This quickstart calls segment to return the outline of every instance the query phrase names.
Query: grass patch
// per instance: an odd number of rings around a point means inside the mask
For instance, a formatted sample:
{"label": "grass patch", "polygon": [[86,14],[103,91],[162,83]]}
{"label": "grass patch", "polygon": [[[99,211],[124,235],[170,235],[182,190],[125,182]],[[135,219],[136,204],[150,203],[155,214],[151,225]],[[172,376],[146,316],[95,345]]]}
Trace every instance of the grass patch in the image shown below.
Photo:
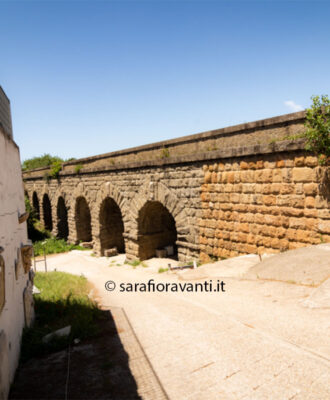
{"label": "grass patch", "polygon": [[130,265],[133,267],[135,267],[141,264],[141,261],[138,259],[131,261],[125,261],[125,264]]}
{"label": "grass patch", "polygon": [[158,273],[163,273],[169,270],[167,269],[169,268],[163,268],[161,267],[158,269]]}
{"label": "grass patch", "polygon": [[[102,318],[102,311],[98,309],[96,303],[91,300],[88,296],[90,289],[89,283],[85,277],[73,275],[61,272],[54,272],[42,273],[38,272],[35,277],[34,284],[40,289],[41,293],[34,296],[36,317],[33,327],[25,328],[23,332],[21,354],[21,359],[23,362],[33,357],[39,357],[65,348],[72,342],[74,338],[84,339],[93,336],[98,333],[97,321]],[[43,343],[42,338],[47,334],[68,325],[71,325],[71,334],[67,337],[56,337],[48,343]]]}
{"label": "grass patch", "polygon": [[74,249],[81,250],[85,250],[85,248],[81,247],[82,246],[72,244],[68,244],[64,239],[58,239],[54,237],[53,237],[40,241],[34,242],[33,247],[35,256],[43,255],[45,250],[46,254],[49,254],[67,252]]}

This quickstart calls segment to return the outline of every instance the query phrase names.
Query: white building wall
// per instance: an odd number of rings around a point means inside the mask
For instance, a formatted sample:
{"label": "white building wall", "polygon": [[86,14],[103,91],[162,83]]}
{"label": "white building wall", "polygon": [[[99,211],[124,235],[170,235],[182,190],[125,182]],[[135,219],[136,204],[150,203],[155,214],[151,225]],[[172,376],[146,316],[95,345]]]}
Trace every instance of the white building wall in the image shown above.
{"label": "white building wall", "polygon": [[[20,247],[28,243],[26,222],[19,223],[19,215],[25,213],[24,192],[21,174],[21,169],[19,151],[18,147],[10,137],[4,130],[0,128],[0,245],[3,249],[0,255],[3,257],[5,265],[5,303],[3,308],[0,312],[0,399],[6,399],[18,364],[22,331],[25,324],[23,294],[25,288],[32,285],[29,281],[29,273],[24,271],[23,264],[20,255]],[[15,272],[15,262],[18,263],[17,274]]]}

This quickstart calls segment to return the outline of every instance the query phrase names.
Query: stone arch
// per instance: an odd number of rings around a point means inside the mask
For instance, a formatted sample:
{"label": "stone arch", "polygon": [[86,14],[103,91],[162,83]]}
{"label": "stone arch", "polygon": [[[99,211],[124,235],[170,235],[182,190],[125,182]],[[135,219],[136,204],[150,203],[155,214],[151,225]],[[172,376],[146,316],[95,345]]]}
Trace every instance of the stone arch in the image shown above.
{"label": "stone arch", "polygon": [[43,208],[43,219],[44,225],[47,230],[52,231],[53,227],[52,212],[52,208],[51,203],[49,197],[47,193],[44,193],[43,198],[42,204]]}
{"label": "stone arch", "polygon": [[137,238],[137,225],[138,213],[147,201],[158,201],[170,212],[175,220],[178,234],[182,239],[189,234],[189,229],[187,226],[187,216],[185,210],[184,205],[176,195],[166,186],[160,182],[146,181],[141,187],[138,193],[134,197],[130,205],[131,216],[130,220],[132,223],[131,229],[135,234],[135,238]]}
{"label": "stone arch", "polygon": [[37,191],[34,191],[32,197],[32,205],[35,211],[37,217],[40,221],[40,208],[38,196],[36,192]]}
{"label": "stone arch", "polygon": [[68,218],[68,211],[63,196],[59,196],[57,202],[57,237],[63,239],[67,240],[69,235]]}
{"label": "stone arch", "polygon": [[121,211],[118,205],[112,197],[106,197],[102,202],[100,208],[99,217],[100,231],[99,235],[100,245],[100,253],[103,257],[105,250],[116,247],[119,253],[125,253],[125,245],[123,233],[124,233],[124,225]]}
{"label": "stone arch", "polygon": [[[94,249],[97,254],[103,255],[106,248],[110,248],[110,240],[107,244],[107,239],[104,239],[109,236],[106,234],[107,230],[103,223],[110,227],[111,223],[110,218],[111,212],[107,218],[103,213],[106,210],[102,208],[106,206],[105,199],[111,199],[108,205],[112,210],[116,209],[117,218],[116,219],[118,224],[117,227],[120,233],[120,237],[124,237],[124,243],[120,240],[118,251],[120,252],[124,252],[126,248],[126,239],[129,214],[127,210],[126,202],[123,196],[117,188],[113,186],[109,181],[101,185],[98,191],[93,209],[92,210],[92,218],[95,223],[96,228],[93,235],[95,238]],[[121,218],[121,223],[119,223],[119,214]],[[110,207],[114,205],[114,208]],[[105,216],[106,220],[103,220]],[[109,207],[107,207],[108,211]]]}
{"label": "stone arch", "polygon": [[83,242],[92,242],[91,216],[90,209],[85,197],[80,196],[76,198],[75,207],[75,213],[76,235],[76,241],[78,242],[82,241]]}
{"label": "stone arch", "polygon": [[138,244],[139,248],[138,252],[139,259],[143,260],[151,258],[155,256],[157,250],[163,250],[164,254],[164,257],[169,256],[175,256],[177,252],[176,245],[177,237],[177,233],[175,221],[168,209],[158,201],[150,201],[149,199],[139,211],[138,222]]}
{"label": "stone arch", "polygon": [[184,204],[180,200],[166,185],[160,182],[155,182],[151,180],[145,182],[140,188],[139,192],[133,198],[130,205],[130,212],[129,239],[135,244],[131,246],[132,250],[128,257],[131,258],[137,257],[139,252],[139,215],[140,211],[147,202],[159,202],[163,206],[164,206],[174,219],[176,228],[177,238],[176,244],[179,258],[184,259],[184,254],[188,253],[186,250],[194,240],[193,234],[190,230]]}

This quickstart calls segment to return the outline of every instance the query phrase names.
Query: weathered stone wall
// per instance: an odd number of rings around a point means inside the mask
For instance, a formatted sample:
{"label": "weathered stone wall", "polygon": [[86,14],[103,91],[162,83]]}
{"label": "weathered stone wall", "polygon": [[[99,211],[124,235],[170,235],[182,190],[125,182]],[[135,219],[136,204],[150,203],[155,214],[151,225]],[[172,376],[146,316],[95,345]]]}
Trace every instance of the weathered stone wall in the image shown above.
{"label": "weathered stone wall", "polygon": [[33,317],[32,294],[32,285],[31,276],[29,271],[31,246],[27,244],[27,233],[23,185],[21,174],[21,168],[18,148],[9,134],[0,128],[0,399],[6,399],[9,392],[10,384],[13,380],[19,357],[22,331],[24,325],[29,325]]}
{"label": "weathered stone wall", "polygon": [[325,179],[325,169],[318,166],[317,158],[297,152],[295,154],[289,153],[273,154],[266,157],[258,156],[227,160],[223,162],[204,165],[204,183],[201,190],[201,194],[203,214],[199,222],[200,230],[201,257],[203,261],[212,257],[231,257],[248,253],[267,253],[283,251],[330,240],[329,188],[329,183]]}
{"label": "weathered stone wall", "polygon": [[[325,178],[326,167],[319,167],[315,158],[305,152],[303,140],[289,140],[288,135],[303,131],[304,112],[288,115],[163,142],[75,161],[65,165],[58,179],[45,180],[44,174],[48,169],[40,169],[24,173],[25,186],[31,198],[33,193],[37,194],[40,206],[45,195],[50,197],[53,223],[53,233],[57,234],[57,208],[59,197],[63,198],[67,209],[68,219],[69,241],[77,242],[77,199],[81,197],[86,199],[91,215],[91,229],[94,248],[99,255],[102,251],[100,233],[105,234],[104,215],[100,212],[106,198],[110,198],[118,205],[123,220],[125,247],[128,259],[137,258],[147,243],[167,241],[176,235],[169,230],[149,232],[149,238],[145,236],[142,219],[146,218],[142,211],[148,202],[159,202],[168,210],[174,219],[177,232],[176,244],[180,261],[198,257],[205,261],[212,257],[226,257],[248,253],[280,251],[313,243],[330,240],[329,221],[329,195]],[[74,165],[84,165],[84,169],[73,171]],[[44,217],[44,210],[40,207],[41,221]],[[116,231],[117,222],[111,228]],[[167,156],[161,157],[159,151]],[[152,213],[152,206],[148,212]]]}
{"label": "weathered stone wall", "polygon": [[[200,189],[203,178],[202,164],[195,166],[173,166],[165,169],[161,168],[141,168],[136,170],[120,171],[114,171],[107,173],[69,175],[59,180],[53,179],[48,183],[41,179],[25,181],[25,187],[31,199],[34,192],[38,195],[40,205],[45,195],[49,196],[51,201],[52,217],[53,221],[57,221],[57,204],[60,196],[64,199],[68,213],[69,241],[77,242],[76,215],[76,200],[82,196],[86,200],[90,210],[92,235],[94,243],[94,249],[97,253],[101,253],[100,235],[101,223],[100,218],[102,203],[109,197],[113,199],[119,207],[123,218],[125,246],[128,258],[137,258],[139,251],[138,225],[139,211],[147,201],[157,201],[166,207],[175,220],[177,232],[177,242],[180,260],[194,256],[199,257],[199,234],[198,219],[201,215],[201,208]],[[40,207],[41,221],[45,220],[42,206]],[[57,234],[57,224],[53,222],[53,234]]]}

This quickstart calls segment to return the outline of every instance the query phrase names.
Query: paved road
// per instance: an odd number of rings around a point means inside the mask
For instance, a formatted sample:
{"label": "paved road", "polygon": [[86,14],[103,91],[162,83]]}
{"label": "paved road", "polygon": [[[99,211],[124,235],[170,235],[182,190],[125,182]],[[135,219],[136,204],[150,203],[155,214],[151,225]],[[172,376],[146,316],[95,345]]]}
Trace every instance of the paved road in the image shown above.
{"label": "paved road", "polygon": [[[120,283],[141,283],[153,278],[156,282],[169,283],[188,283],[178,280],[178,276],[168,273],[160,274],[147,268],[126,266],[109,266],[110,259],[92,257],[85,252],[73,252],[48,258],[49,268],[79,274],[83,273],[96,287],[94,294],[104,307],[123,307],[126,314],[153,368],[170,399],[221,399],[281,399],[305,399],[330,400],[330,309],[307,309],[300,304],[312,293],[313,288],[276,282],[260,282],[239,280],[228,277],[224,278],[226,292],[214,293],[149,293],[119,292],[118,287]],[[107,293],[103,284],[111,279],[118,285],[116,290]],[[122,264],[124,259],[120,255],[112,265]]]}

